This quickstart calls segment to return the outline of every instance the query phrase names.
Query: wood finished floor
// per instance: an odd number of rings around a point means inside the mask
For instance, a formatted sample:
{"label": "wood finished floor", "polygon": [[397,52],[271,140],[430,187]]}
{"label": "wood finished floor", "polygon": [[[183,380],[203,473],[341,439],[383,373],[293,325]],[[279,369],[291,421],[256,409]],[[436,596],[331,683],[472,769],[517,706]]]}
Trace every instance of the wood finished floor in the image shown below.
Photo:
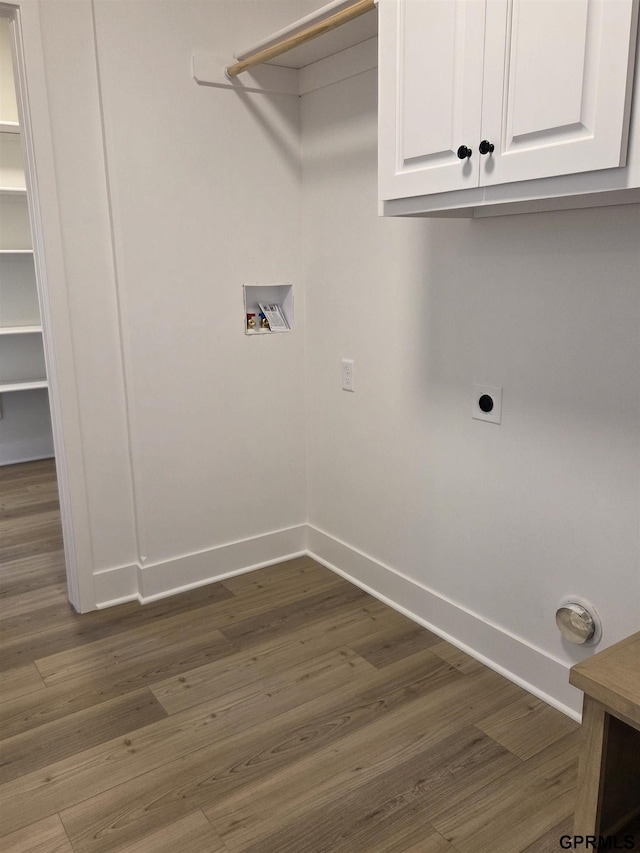
{"label": "wood finished floor", "polygon": [[559,850],[559,836],[571,833],[577,766],[578,726],[566,717],[306,557],[140,607],[135,603],[79,616],[68,606],[53,463],[39,462],[0,468],[0,586],[2,595],[0,700],[0,850],[9,853],[335,853],[539,853]]}

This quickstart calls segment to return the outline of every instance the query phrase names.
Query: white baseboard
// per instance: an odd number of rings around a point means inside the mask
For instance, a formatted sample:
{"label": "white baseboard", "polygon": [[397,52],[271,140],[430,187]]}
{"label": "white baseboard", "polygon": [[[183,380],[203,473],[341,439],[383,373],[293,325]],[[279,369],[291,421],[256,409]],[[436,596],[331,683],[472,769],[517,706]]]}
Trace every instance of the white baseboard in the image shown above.
{"label": "white baseboard", "polygon": [[96,607],[102,609],[133,600],[139,600],[137,576],[138,568],[136,563],[95,572],[93,576]]}
{"label": "white baseboard", "polygon": [[31,462],[54,458],[54,454],[51,452],[43,454],[28,454],[26,455],[22,454],[16,457],[8,458],[3,457],[0,463],[0,467],[28,462]]}
{"label": "white baseboard", "polygon": [[[146,602],[235,575],[250,571],[288,559],[306,554],[306,524],[238,541],[197,553],[152,565],[146,564],[139,569],[139,590],[141,601]],[[181,582],[176,584],[176,578]]]}
{"label": "white baseboard", "polygon": [[304,524],[153,564],[129,565],[94,573],[96,605],[99,609],[132,600],[145,603],[300,556],[307,555],[436,634],[574,719],[580,720],[582,693],[568,684],[568,667],[536,647],[476,614],[313,526]]}
{"label": "white baseboard", "polygon": [[372,595],[443,638],[489,667],[574,719],[581,720],[582,693],[568,684],[568,668],[561,662],[550,657],[539,649],[409,578],[312,526],[308,526],[308,552],[311,557]]}
{"label": "white baseboard", "polygon": [[306,555],[306,538],[307,526],[303,524],[220,546],[200,552],[185,555],[162,562],[129,565],[95,572],[93,576],[94,580],[96,607],[101,609],[128,601],[135,600],[145,603],[169,596],[293,558]]}

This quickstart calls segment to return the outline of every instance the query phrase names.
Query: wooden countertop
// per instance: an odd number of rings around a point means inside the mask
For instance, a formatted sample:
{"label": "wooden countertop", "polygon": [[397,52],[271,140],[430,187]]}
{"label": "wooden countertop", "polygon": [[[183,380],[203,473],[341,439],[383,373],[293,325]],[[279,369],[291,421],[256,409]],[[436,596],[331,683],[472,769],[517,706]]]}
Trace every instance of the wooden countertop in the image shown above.
{"label": "wooden countertop", "polygon": [[640,730],[640,631],[596,654],[592,657],[571,667],[569,680],[571,684],[601,703],[608,709],[624,718]]}

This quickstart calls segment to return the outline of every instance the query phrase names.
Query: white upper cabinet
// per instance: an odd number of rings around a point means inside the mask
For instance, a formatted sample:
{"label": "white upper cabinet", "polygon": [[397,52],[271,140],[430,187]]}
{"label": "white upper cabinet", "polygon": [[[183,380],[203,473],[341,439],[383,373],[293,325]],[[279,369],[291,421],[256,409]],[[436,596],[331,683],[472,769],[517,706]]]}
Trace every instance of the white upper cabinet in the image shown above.
{"label": "white upper cabinet", "polygon": [[379,0],[379,163],[380,197],[384,200],[476,189],[474,205],[482,198],[479,188],[622,167],[626,160],[635,50],[638,4],[632,0]]}
{"label": "white upper cabinet", "polygon": [[633,62],[634,8],[631,0],[489,0],[487,4],[483,85],[483,111],[481,137],[495,144],[494,157],[482,157],[481,182],[485,184],[501,183],[617,167],[625,164]]}
{"label": "white upper cabinet", "polygon": [[384,198],[465,188],[479,185],[479,160],[477,155],[459,160],[457,152],[461,145],[477,147],[481,123],[483,49],[485,21],[484,3],[473,0],[454,2],[450,0],[382,0],[379,5],[379,43],[380,47],[379,90],[381,185]]}

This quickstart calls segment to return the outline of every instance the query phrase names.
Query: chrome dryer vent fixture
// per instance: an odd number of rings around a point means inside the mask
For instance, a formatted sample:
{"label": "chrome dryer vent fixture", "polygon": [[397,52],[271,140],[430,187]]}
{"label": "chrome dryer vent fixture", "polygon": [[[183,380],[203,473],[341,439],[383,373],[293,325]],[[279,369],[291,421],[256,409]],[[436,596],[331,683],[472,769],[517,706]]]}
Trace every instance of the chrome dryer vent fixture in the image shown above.
{"label": "chrome dryer vent fixture", "polygon": [[580,645],[595,645],[600,641],[602,634],[602,627],[598,614],[591,603],[576,596],[569,596],[562,600],[556,612],[555,617],[557,626],[564,639],[569,642]]}

